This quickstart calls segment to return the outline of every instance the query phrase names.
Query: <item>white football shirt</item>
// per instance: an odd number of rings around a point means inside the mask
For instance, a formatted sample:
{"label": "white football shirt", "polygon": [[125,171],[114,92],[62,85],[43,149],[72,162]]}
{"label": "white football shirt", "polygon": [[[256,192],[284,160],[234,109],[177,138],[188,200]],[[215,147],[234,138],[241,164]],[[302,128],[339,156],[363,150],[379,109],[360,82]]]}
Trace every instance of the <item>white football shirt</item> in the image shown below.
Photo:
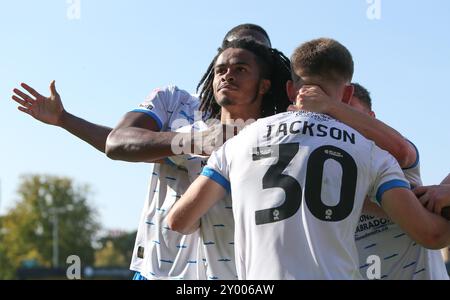
{"label": "white football shirt", "polygon": [[202,173],[231,192],[235,222],[235,249],[238,277],[242,279],[360,279],[357,250],[355,245],[354,234],[366,195],[375,195],[379,202],[384,191],[397,187],[410,188],[398,164],[391,155],[377,147],[373,142],[366,139],[353,129],[325,115],[302,112],[288,112],[260,120],[244,129],[238,136],[230,140],[212,155]]}
{"label": "white football shirt", "polygon": [[[182,235],[169,229],[165,219],[169,210],[187,189],[191,182],[197,178],[208,158],[192,155],[181,155],[166,159],[166,164],[155,164],[149,187],[148,196],[142,214],[132,260],[131,269],[139,272],[148,279],[237,279],[234,255],[234,222],[229,198],[224,199],[209,211],[202,220],[200,229],[190,235]],[[197,98],[174,86],[155,91],[134,111],[147,114],[157,122],[161,131],[171,131],[186,132],[186,128],[201,131],[208,128],[201,120],[204,116],[198,113],[199,103]]]}
{"label": "white football shirt", "polygon": [[[430,250],[418,244],[407,235],[399,226],[388,219],[362,214],[355,233],[356,244],[358,251],[360,263],[360,270],[363,277],[367,279],[367,271],[370,265],[367,258],[372,255],[376,255],[380,258],[381,266],[381,279],[392,280],[426,280],[430,279],[445,280],[449,278],[443,258],[439,250]],[[421,186],[422,182],[420,176],[419,154],[416,147],[417,155],[417,161],[411,166],[403,170],[405,177],[410,183],[412,187]]]}
{"label": "white football shirt", "polygon": [[[142,212],[138,230],[130,269],[139,272],[148,279],[203,279],[205,275],[204,264],[198,260],[201,255],[201,243],[199,230],[190,235],[183,235],[170,230],[166,222],[168,211],[187,189],[191,182],[187,171],[171,163],[168,159],[166,164],[155,164],[149,186],[148,195]],[[175,86],[171,86],[153,91],[146,101],[133,111],[147,114],[156,121],[161,131],[173,131],[180,127],[194,122],[195,117],[194,113],[198,110],[199,104],[198,99],[187,92],[179,89]]]}
{"label": "white football shirt", "polygon": [[[210,209],[201,219],[200,231],[200,235],[202,246],[202,252],[203,256],[199,260],[204,264],[206,271],[206,279],[213,280],[233,280],[237,279],[234,250],[234,220],[232,212],[232,204],[230,196],[227,196]],[[189,155],[189,154],[170,158],[174,163],[185,168],[188,172],[189,178],[193,181],[199,176],[202,169],[207,163],[208,157]],[[177,132],[200,132],[208,129],[208,127],[202,120],[191,125],[178,129]]]}

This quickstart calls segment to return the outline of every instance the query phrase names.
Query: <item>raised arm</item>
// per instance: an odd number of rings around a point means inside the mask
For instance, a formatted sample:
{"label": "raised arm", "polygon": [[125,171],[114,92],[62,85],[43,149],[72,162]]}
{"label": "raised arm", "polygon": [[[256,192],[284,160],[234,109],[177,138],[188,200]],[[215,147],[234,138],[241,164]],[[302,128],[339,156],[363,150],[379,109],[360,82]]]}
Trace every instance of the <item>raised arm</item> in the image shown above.
{"label": "raised arm", "polygon": [[425,209],[410,190],[403,188],[395,188],[385,192],[382,196],[381,203],[384,210],[392,221],[396,223],[413,239],[420,244],[427,248],[434,249],[440,249],[450,245],[450,223],[439,215],[430,212]]}
{"label": "raised arm", "polygon": [[107,139],[106,146],[106,153],[109,158],[116,160],[120,160],[132,162],[150,162],[175,155],[172,151],[171,144],[174,138],[178,135],[185,135],[188,141],[191,134],[182,134],[174,132],[161,132],[158,124],[155,119],[144,113],[136,112],[128,112],[122,120],[110,134]]}
{"label": "raised arm", "polygon": [[20,105],[18,109],[23,112],[44,123],[60,127],[86,142],[98,150],[104,153],[107,138],[112,129],[108,127],[92,123],[68,113],[64,108],[60,96],[56,90],[55,81],[51,81],[50,88],[51,95],[48,97],[43,96],[34,89],[23,82],[21,86],[29,93],[25,93],[18,89],[14,89],[12,99]]}
{"label": "raised arm", "polygon": [[[216,149],[222,145],[226,139],[231,138],[236,132],[235,127],[219,124],[215,124],[202,131],[194,133],[164,132],[160,132],[159,126],[155,119],[144,113],[140,112],[129,112],[124,117],[117,127],[112,131],[107,140],[106,154],[111,159],[128,161],[133,162],[153,162],[171,156],[182,154],[200,154],[208,156]],[[183,153],[174,153],[174,151],[183,151]]]}
{"label": "raised arm", "polygon": [[321,88],[317,86],[304,86],[299,93],[297,100],[297,107],[300,109],[322,113],[329,115],[355,129],[367,138],[372,140],[381,148],[387,151],[394,156],[402,168],[407,168],[413,165],[417,159],[417,155],[416,150],[413,145],[409,142],[398,132],[384,123],[372,117],[353,108],[349,105],[329,98]]}
{"label": "raised arm", "polygon": [[226,191],[223,186],[205,176],[200,175],[191,185],[183,196],[174,205],[169,212],[168,217],[168,226],[173,230],[185,234],[192,234],[199,226],[201,217],[218,201],[226,195]]}

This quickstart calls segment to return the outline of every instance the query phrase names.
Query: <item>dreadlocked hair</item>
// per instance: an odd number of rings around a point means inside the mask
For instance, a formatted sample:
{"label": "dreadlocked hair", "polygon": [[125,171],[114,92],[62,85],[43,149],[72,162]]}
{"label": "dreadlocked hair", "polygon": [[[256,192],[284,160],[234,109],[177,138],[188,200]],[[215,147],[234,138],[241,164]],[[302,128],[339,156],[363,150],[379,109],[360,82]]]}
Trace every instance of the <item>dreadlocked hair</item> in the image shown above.
{"label": "dreadlocked hair", "polygon": [[[257,40],[254,34],[257,33],[261,34],[266,39],[268,44],[265,44],[269,48],[271,45],[270,38],[266,31],[259,25],[248,23],[244,23],[246,24],[241,24],[234,27],[228,31],[223,39],[222,43],[221,48],[217,48],[219,53],[223,47],[225,49],[230,42],[228,39],[234,35],[238,37],[237,39],[253,39]],[[213,60],[208,67],[207,71],[203,76],[196,88],[197,94],[201,87],[210,83],[206,79],[212,80],[214,75],[213,76],[214,63],[215,61]],[[254,32],[253,35],[247,32],[246,34],[243,32],[247,30]],[[264,44],[262,41],[258,43]],[[246,35],[241,35],[244,33]],[[290,63],[289,66],[290,69]]]}
{"label": "dreadlocked hair", "polygon": [[214,67],[217,59],[226,49],[233,48],[243,49],[252,52],[256,57],[261,70],[262,77],[271,81],[271,85],[270,89],[263,97],[261,107],[261,117],[267,117],[278,113],[285,112],[291,103],[286,92],[286,82],[291,79],[291,67],[290,60],[280,51],[276,49],[266,47],[258,43],[251,39],[239,39],[227,43],[222,47],[218,49],[218,53],[210,64],[206,72],[203,76],[197,88],[197,93],[201,86],[199,95],[200,101],[200,110],[204,115],[208,115],[212,118],[220,118],[221,108],[219,104],[215,101],[213,88],[214,74]]}

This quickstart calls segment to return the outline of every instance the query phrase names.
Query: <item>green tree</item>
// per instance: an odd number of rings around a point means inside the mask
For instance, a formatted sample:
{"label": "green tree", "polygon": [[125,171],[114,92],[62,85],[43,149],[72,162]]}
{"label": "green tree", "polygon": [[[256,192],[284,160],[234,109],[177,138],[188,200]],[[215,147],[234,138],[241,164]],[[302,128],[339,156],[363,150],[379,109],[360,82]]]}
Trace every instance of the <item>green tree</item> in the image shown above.
{"label": "green tree", "polygon": [[4,240],[4,237],[6,233],[6,230],[3,225],[4,219],[5,218],[0,216],[0,279],[4,279],[13,278],[14,276],[14,267],[11,262],[7,257],[6,253],[7,249],[6,244]]}
{"label": "green tree", "polygon": [[96,251],[95,258],[95,266],[100,267],[106,267],[110,266],[121,267],[128,267],[131,261],[136,234],[136,231],[132,232],[124,232],[117,234],[109,234],[102,238],[98,241],[102,248]]}
{"label": "green tree", "polygon": [[124,255],[116,248],[115,248],[113,243],[112,241],[108,241],[103,248],[95,252],[95,266],[98,267],[122,267],[127,266],[127,262]]}
{"label": "green tree", "polygon": [[[44,175],[29,175],[21,177],[21,182],[18,190],[19,200],[16,204],[1,220],[0,237],[0,278],[11,278],[11,269],[15,271],[26,261],[32,261],[42,266],[49,267],[53,266],[52,262],[53,254],[53,229],[57,228],[58,240],[58,265],[62,267],[66,265],[66,258],[71,255],[78,255],[84,265],[94,264],[94,251],[92,243],[99,228],[95,210],[88,204],[89,186],[76,187],[71,179]],[[58,226],[55,225],[56,217]]]}

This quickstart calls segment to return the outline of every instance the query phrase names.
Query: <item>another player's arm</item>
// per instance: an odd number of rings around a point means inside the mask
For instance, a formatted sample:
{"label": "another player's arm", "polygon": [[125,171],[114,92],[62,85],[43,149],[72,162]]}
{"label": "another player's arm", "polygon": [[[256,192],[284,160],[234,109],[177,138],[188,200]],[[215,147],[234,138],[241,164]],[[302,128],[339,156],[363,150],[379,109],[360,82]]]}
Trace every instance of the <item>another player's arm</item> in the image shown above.
{"label": "another player's arm", "polygon": [[65,110],[59,94],[57,93],[54,80],[50,86],[51,96],[45,97],[31,87],[24,83],[20,84],[29,94],[25,93],[18,89],[14,89],[12,99],[21,105],[17,108],[23,112],[44,123],[60,127],[86,142],[98,150],[104,153],[107,138],[112,129],[108,127],[92,123],[71,114]]}
{"label": "another player's arm", "polygon": [[185,234],[192,234],[200,225],[200,219],[214,204],[225,196],[227,192],[224,187],[206,176],[200,175],[191,185],[183,196],[175,204],[169,212],[168,217],[168,226],[173,230]]}
{"label": "another player's arm", "polygon": [[410,190],[403,188],[393,188],[383,193],[381,200],[381,205],[391,220],[398,224],[409,236],[420,244],[427,248],[434,249],[440,249],[450,245],[450,223],[439,215],[430,212],[425,209]]}
{"label": "another player's arm", "polygon": [[182,139],[190,142],[191,134],[184,134],[173,132],[161,132],[157,121],[145,113],[137,112],[130,112],[125,115],[120,123],[112,131],[108,137],[106,143],[106,153],[109,158],[116,160],[120,160],[132,162],[150,162],[168,157],[174,155],[171,145],[174,138],[178,135],[185,135],[187,139]]}
{"label": "another player's arm", "polygon": [[[206,130],[195,134],[189,133],[167,132],[161,132],[157,121],[145,113],[141,112],[129,112],[112,132],[107,139],[106,152],[107,156],[112,159],[134,162],[152,162],[172,156],[181,154],[179,153],[174,153],[173,149],[182,149],[185,155],[191,153],[209,155],[222,144],[215,142],[220,138],[230,138],[233,134],[224,134],[224,132],[230,132],[228,126],[219,124],[211,126]],[[196,135],[201,135],[201,138],[196,138]]]}
{"label": "another player's arm", "polygon": [[442,209],[450,206],[450,184],[443,184],[439,185],[427,186],[416,187],[413,191],[419,199],[422,204],[430,211],[440,215],[442,213]]}
{"label": "another player's arm", "polygon": [[413,145],[404,138],[399,132],[382,122],[363,113],[358,111],[350,106],[340,102],[334,102],[330,104],[329,115],[337,119],[355,129],[367,138],[372,140],[381,148],[389,152],[393,156],[394,156],[402,168],[407,168],[412,166],[417,160],[417,152]]}
{"label": "another player's arm", "polygon": [[398,132],[386,124],[359,111],[340,101],[334,101],[327,96],[319,86],[305,86],[298,95],[297,106],[302,109],[327,114],[355,129],[367,138],[372,140],[381,148],[387,151],[394,156],[402,168],[406,168],[410,167],[416,162],[417,158],[416,148],[409,142]]}
{"label": "another player's arm", "polygon": [[381,218],[388,218],[387,214],[386,214],[382,208],[371,201],[367,198],[366,198],[364,202],[362,212],[369,215],[374,216]]}

